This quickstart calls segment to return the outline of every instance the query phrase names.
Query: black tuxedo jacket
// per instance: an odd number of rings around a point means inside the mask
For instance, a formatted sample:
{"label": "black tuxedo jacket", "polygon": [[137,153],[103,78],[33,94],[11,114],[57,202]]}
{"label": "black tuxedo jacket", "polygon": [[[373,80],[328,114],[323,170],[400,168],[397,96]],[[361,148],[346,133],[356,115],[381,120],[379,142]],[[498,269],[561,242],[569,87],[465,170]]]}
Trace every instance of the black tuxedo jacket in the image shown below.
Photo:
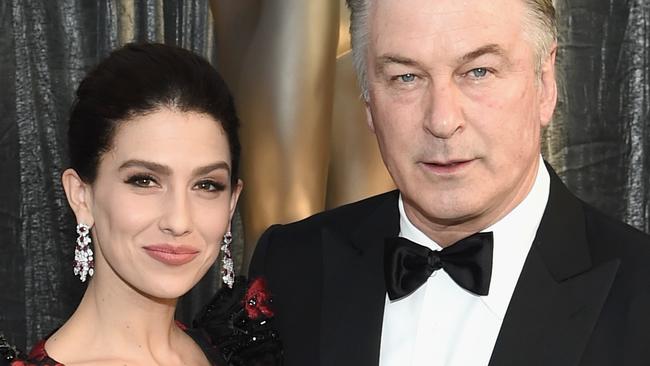
{"label": "black tuxedo jacket", "polygon": [[[510,303],[491,358],[490,366],[650,365],[650,241],[648,236],[624,224],[611,220],[579,200],[567,190],[551,169],[550,197],[535,239],[527,258]],[[399,231],[398,192],[393,191],[316,215],[296,223],[268,228],[260,240],[251,265],[250,276],[266,276],[274,301],[278,330],[285,346],[286,366],[361,366],[378,364],[384,306],[386,295],[383,271],[383,238],[397,235]]]}

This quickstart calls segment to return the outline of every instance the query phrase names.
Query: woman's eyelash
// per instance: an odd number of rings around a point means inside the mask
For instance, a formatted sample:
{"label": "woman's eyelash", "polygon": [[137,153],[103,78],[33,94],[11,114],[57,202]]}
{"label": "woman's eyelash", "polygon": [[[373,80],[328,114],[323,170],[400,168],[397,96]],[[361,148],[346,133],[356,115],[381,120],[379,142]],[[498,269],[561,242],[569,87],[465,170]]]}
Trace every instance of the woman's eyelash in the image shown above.
{"label": "woman's eyelash", "polygon": [[222,191],[226,189],[226,185],[223,184],[219,182],[211,180],[202,180],[196,184],[196,188],[211,192],[216,191]]}
{"label": "woman's eyelash", "polygon": [[156,183],[156,181],[154,177],[150,175],[144,174],[136,174],[129,177],[125,180],[125,183],[137,186],[138,187],[149,187]]}
{"label": "woman's eyelash", "polygon": [[[158,184],[157,180],[154,176],[146,174],[136,174],[128,177],[124,182],[134,186],[143,188],[152,187]],[[215,192],[224,191],[227,187],[226,185],[220,182],[212,180],[203,180],[195,183],[195,188],[201,190],[209,192]]]}

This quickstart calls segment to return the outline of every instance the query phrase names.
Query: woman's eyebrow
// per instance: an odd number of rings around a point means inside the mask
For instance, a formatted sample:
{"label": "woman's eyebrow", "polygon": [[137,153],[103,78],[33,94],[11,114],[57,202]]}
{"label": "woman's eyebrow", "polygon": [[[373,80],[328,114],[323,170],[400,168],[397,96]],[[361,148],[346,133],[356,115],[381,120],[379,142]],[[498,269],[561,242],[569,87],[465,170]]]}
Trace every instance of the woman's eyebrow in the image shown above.
{"label": "woman's eyebrow", "polygon": [[197,176],[206,174],[215,170],[221,169],[226,170],[230,175],[230,167],[227,163],[223,161],[220,161],[215,163],[200,167],[195,168],[193,171],[193,175]]}
{"label": "woman's eyebrow", "polygon": [[118,170],[121,170],[132,167],[142,167],[163,175],[171,175],[171,168],[166,165],[161,164],[154,162],[144,160],[136,159],[130,159],[121,164]]}
{"label": "woman's eyebrow", "polygon": [[[132,167],[142,167],[162,175],[171,175],[172,170],[169,166],[154,162],[138,159],[130,159],[121,164],[118,170],[121,170]],[[216,170],[221,169],[226,170],[230,175],[230,168],[229,164],[224,161],[218,161],[218,162],[195,168],[192,172],[195,176],[199,175],[203,175]]]}

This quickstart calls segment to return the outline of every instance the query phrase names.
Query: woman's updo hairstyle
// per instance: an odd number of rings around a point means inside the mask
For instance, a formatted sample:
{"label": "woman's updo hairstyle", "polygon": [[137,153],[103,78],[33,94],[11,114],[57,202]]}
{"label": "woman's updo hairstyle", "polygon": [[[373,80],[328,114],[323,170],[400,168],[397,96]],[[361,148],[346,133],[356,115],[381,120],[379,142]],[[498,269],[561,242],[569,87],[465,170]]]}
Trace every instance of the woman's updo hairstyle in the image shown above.
{"label": "woman's updo hairstyle", "polygon": [[85,183],[94,183],[101,155],[112,148],[112,140],[118,125],[132,118],[145,115],[161,108],[167,108],[183,112],[194,112],[208,115],[217,121],[226,133],[231,157],[231,180],[233,184],[238,180],[240,149],[238,133],[239,123],[232,96],[224,81],[214,68],[203,58],[182,48],[152,43],[130,43],[114,51],[83,79],[77,90],[69,121],[68,141],[71,165]]}

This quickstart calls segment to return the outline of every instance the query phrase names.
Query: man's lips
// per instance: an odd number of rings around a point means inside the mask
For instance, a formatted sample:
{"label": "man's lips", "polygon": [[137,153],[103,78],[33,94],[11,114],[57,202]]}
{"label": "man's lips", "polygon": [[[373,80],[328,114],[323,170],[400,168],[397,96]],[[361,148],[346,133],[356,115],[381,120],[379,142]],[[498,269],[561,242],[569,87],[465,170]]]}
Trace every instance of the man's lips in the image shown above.
{"label": "man's lips", "polygon": [[475,161],[472,159],[463,160],[457,159],[459,160],[435,161],[425,161],[421,164],[426,167],[426,169],[436,174],[446,175],[455,173],[459,172],[467,167]]}
{"label": "man's lips", "polygon": [[143,248],[148,255],[154,259],[165,264],[177,266],[185,264],[191,261],[199,254],[199,250],[193,247],[184,245],[157,244],[153,245],[144,246]]}

